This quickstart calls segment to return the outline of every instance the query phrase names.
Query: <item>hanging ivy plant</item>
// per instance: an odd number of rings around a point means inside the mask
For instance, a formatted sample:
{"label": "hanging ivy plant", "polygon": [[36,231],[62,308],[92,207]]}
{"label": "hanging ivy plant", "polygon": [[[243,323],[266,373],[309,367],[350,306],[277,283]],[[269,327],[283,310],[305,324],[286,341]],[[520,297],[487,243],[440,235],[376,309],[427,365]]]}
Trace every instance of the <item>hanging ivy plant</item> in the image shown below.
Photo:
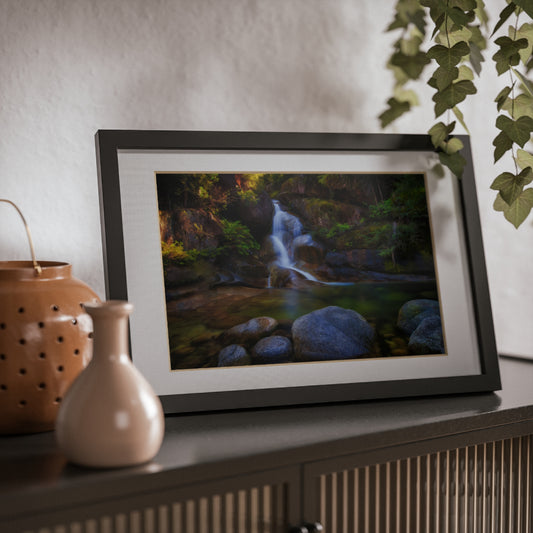
{"label": "hanging ivy plant", "polygon": [[[458,122],[469,132],[459,105],[476,92],[475,78],[480,75],[488,38],[493,38],[510,18],[509,34],[496,37],[494,41],[499,49],[492,57],[498,75],[509,75],[509,84],[494,97],[499,114],[495,124],[498,132],[493,141],[495,162],[511,150],[514,168],[497,176],[490,187],[498,193],[493,207],[504,215],[517,229],[528,216],[533,206],[533,187],[528,187],[533,181],[533,155],[524,149],[533,132],[533,86],[526,77],[533,64],[533,0],[500,0],[504,5],[493,31],[488,37],[488,19],[483,0],[398,0],[393,21],[386,31],[402,30],[387,64],[395,78],[394,93],[387,103],[387,108],[379,117],[383,129],[420,103],[418,97],[408,83],[420,80],[428,64],[435,67],[427,83],[433,88],[434,115],[437,121],[428,131],[442,163],[460,178],[466,162],[461,154],[462,143],[453,133]],[[430,17],[432,25],[430,44],[426,44]]]}

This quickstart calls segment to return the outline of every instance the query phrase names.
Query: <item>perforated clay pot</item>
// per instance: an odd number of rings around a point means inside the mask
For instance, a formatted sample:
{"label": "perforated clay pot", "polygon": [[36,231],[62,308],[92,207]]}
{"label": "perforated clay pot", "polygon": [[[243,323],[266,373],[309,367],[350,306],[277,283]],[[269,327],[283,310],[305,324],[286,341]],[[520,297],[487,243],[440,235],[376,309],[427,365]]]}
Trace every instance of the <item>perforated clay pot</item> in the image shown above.
{"label": "perforated clay pot", "polygon": [[[36,262],[34,257],[33,261],[0,261],[0,434],[30,433],[53,430],[59,406],[69,386],[88,363],[92,352],[92,321],[83,308],[83,303],[99,301],[98,296],[84,283],[72,277],[71,264],[60,262]],[[33,245],[28,234],[33,257]]]}

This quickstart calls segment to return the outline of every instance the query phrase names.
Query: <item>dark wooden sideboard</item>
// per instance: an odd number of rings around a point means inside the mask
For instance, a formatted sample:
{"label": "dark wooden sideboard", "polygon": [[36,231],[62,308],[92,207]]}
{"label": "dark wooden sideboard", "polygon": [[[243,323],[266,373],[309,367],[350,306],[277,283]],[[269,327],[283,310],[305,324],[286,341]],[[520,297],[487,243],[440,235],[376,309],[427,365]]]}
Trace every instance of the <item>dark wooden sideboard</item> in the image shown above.
{"label": "dark wooden sideboard", "polygon": [[220,532],[257,533],[303,531],[303,523],[321,523],[327,533],[358,532],[532,532],[533,512],[533,362],[505,358],[501,360],[503,390],[496,393],[309,406],[172,416],[166,418],[166,435],[161,450],[153,462],[138,467],[112,470],[90,470],[68,464],[56,447],[53,433],[0,437],[0,532],[5,533],[165,533]]}

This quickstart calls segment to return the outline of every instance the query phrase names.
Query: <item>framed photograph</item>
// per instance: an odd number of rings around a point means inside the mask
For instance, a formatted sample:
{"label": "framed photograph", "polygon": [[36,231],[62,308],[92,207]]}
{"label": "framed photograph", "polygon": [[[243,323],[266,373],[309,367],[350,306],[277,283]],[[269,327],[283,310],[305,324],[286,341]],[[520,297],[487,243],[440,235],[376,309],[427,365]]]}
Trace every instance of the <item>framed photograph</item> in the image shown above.
{"label": "framed photograph", "polygon": [[466,167],[461,180],[441,165],[428,136],[420,135],[101,130],[96,135],[107,299],[128,299],[136,307],[130,319],[131,357],[161,398],[166,413],[259,407],[499,390],[500,380],[469,140],[461,136]]}

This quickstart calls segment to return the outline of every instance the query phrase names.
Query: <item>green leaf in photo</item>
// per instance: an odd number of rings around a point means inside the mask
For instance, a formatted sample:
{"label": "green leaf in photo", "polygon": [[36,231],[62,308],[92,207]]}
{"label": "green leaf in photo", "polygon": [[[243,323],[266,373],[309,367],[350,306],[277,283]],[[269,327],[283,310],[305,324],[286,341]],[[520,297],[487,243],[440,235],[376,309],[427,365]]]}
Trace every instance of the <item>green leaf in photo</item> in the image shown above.
{"label": "green leaf in photo", "polygon": [[454,154],[458,152],[464,148],[464,144],[463,143],[459,138],[455,137],[454,137],[443,143],[443,149],[446,154],[450,155]]}
{"label": "green leaf in photo", "polygon": [[514,99],[508,98],[503,104],[501,108],[502,109],[508,112],[511,117],[517,118],[523,116],[528,116],[533,118],[533,97],[528,94],[524,93],[519,95]]}
{"label": "green leaf in photo", "polygon": [[467,27],[463,27],[447,33],[441,33],[436,37],[435,41],[439,44],[446,46],[452,46],[459,42],[470,42],[473,37],[473,33],[471,28]]}
{"label": "green leaf in photo", "polygon": [[449,135],[454,129],[456,123],[452,122],[451,124],[447,125],[442,122],[439,122],[433,126],[428,132],[431,137],[432,143],[435,148],[439,148]]}
{"label": "green leaf in photo", "polygon": [[442,67],[438,67],[434,73],[432,79],[435,83],[437,91],[442,91],[458,78],[459,74],[459,70],[456,66],[449,69]]}
{"label": "green leaf in photo", "polygon": [[491,38],[501,27],[511,16],[514,12],[516,8],[516,4],[513,2],[511,2],[501,11],[499,19],[491,35]]}
{"label": "green leaf in photo", "polygon": [[419,78],[426,65],[430,63],[430,60],[425,53],[421,51],[415,55],[407,55],[400,52],[393,54],[390,61],[393,66],[400,67],[410,79],[414,79],[415,80]]}
{"label": "green leaf in photo", "polygon": [[503,115],[499,115],[496,120],[496,127],[506,133],[509,139],[523,148],[526,142],[528,142],[531,136],[531,132],[533,132],[533,119],[527,116],[523,116],[515,120]]}
{"label": "green leaf in photo", "polygon": [[503,199],[500,194],[501,193],[498,193],[493,204],[493,209],[496,211],[501,212],[505,212],[509,207],[509,206]]}
{"label": "green leaf in photo", "polygon": [[448,154],[444,152],[439,152],[439,158],[442,164],[447,167],[459,178],[461,178],[463,174],[464,168],[466,164],[466,159],[458,152],[452,154]]}
{"label": "green leaf in photo", "polygon": [[439,44],[432,47],[427,51],[427,56],[432,59],[434,59],[442,68],[449,70],[451,69],[460,63],[463,57],[468,55],[470,51],[468,44],[464,41],[460,41],[450,48]]}
{"label": "green leaf in photo", "polygon": [[420,105],[419,99],[417,95],[414,90],[409,89],[405,89],[401,86],[394,88],[394,98],[399,102],[408,102],[411,106],[415,106]]}
{"label": "green leaf in photo", "polygon": [[525,38],[528,42],[528,46],[524,48],[519,51],[520,58],[523,64],[526,64],[533,51],[533,24],[529,23],[524,23],[515,33],[515,29],[511,26],[509,29],[509,35],[512,39],[515,34],[517,38]]}
{"label": "green leaf in photo", "polygon": [[477,76],[481,74],[482,69],[482,65],[481,65],[484,60],[483,53],[482,55],[481,48],[475,43],[470,41],[470,62]]}
{"label": "green leaf in photo", "polygon": [[533,96],[533,84],[519,71],[513,68],[512,70],[514,74],[518,77],[520,81],[523,85],[530,96]]}
{"label": "green leaf in photo", "polygon": [[387,102],[389,107],[382,113],[378,117],[381,123],[381,127],[384,128],[393,122],[405,113],[409,111],[411,107],[410,103],[405,101],[401,102],[394,98],[390,98]]}
{"label": "green leaf in photo", "polygon": [[522,149],[518,149],[517,151],[516,160],[518,165],[521,169],[525,169],[529,167],[533,169],[533,154],[530,153]]}
{"label": "green leaf in photo", "polygon": [[517,228],[521,225],[528,216],[533,206],[533,188],[527,188],[520,195],[508,208],[503,211],[505,218]]}
{"label": "green leaf in photo", "polygon": [[524,38],[514,40],[503,35],[494,41],[499,47],[499,49],[492,57],[496,64],[496,69],[499,76],[511,68],[511,66],[519,65],[520,59],[519,51],[528,47],[528,40]]}
{"label": "green leaf in photo", "polygon": [[513,146],[513,142],[503,130],[495,138],[492,143],[495,148],[494,153],[494,162],[497,162],[507,151],[511,150],[512,146]]}
{"label": "green leaf in photo", "polygon": [[417,33],[418,34],[413,35],[408,39],[400,39],[399,44],[401,53],[410,56],[414,56],[420,51],[420,47],[423,41],[423,36]]}
{"label": "green leaf in photo", "polygon": [[500,91],[495,100],[496,104],[497,102],[497,108],[499,112],[505,104],[508,98],[508,97],[512,90],[512,87],[506,87]]}
{"label": "green leaf in photo", "polygon": [[464,116],[460,109],[456,106],[455,105],[452,109],[455,115],[459,122],[467,133],[470,134],[468,128],[464,119]]}
{"label": "green leaf in photo", "polygon": [[517,175],[510,172],[505,172],[499,175],[493,182],[491,186],[491,189],[499,191],[502,198],[507,204],[512,205],[516,199],[520,196],[525,186],[529,184],[533,179],[533,175],[531,167],[527,167]]}
{"label": "green leaf in photo", "polygon": [[525,11],[530,18],[533,18],[533,0],[514,0],[514,3]]}
{"label": "green leaf in photo", "polygon": [[435,102],[435,116],[438,117],[448,109],[451,109],[464,100],[467,95],[476,93],[477,91],[473,83],[468,80],[464,80],[457,82],[450,85],[442,91],[437,92],[433,97],[433,101]]}
{"label": "green leaf in photo", "polygon": [[474,74],[472,70],[466,65],[463,65],[459,66],[459,71],[458,78],[457,76],[458,81],[466,80],[473,81],[474,79]]}

